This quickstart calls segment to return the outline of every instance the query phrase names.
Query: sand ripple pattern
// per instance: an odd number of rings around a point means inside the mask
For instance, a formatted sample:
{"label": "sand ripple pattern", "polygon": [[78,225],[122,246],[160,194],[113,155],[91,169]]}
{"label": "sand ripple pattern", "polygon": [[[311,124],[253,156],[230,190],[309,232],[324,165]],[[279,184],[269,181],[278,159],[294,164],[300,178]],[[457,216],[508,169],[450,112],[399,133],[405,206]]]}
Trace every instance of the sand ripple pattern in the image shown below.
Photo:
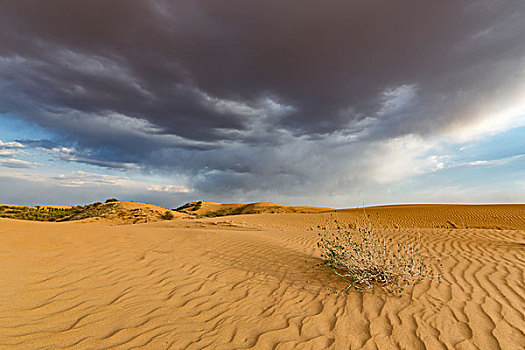
{"label": "sand ripple pattern", "polygon": [[[316,231],[288,227],[284,230],[266,229],[260,224],[250,226],[248,220],[239,216],[237,224],[204,224],[202,220],[193,227],[185,222],[184,227],[174,222],[126,226],[75,223],[55,224],[0,220],[0,235],[0,348],[6,349],[521,349],[525,343],[525,231],[489,229],[421,229],[422,238],[430,253],[442,259],[446,274],[442,285],[425,283],[417,286],[401,297],[394,297],[380,291],[332,295],[330,289],[344,286],[326,270],[314,270]],[[387,229],[390,235],[399,235],[399,230]]]}

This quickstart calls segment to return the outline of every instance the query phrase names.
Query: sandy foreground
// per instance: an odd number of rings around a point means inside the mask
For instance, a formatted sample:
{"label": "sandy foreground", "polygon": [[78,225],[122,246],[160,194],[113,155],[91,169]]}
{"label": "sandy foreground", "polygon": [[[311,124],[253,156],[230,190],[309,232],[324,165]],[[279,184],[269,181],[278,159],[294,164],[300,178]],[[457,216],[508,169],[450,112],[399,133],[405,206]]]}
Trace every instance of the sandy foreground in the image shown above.
{"label": "sandy foreground", "polygon": [[[429,255],[442,259],[445,271],[443,284],[423,283],[407,291],[399,298],[381,290],[365,293],[352,291],[342,295],[331,294],[331,289],[342,289],[345,285],[329,271],[311,268],[318,261],[316,225],[329,221],[329,213],[308,213],[258,214],[196,219],[185,219],[133,225],[113,225],[109,222],[45,223],[0,219],[0,349],[13,349],[295,349],[524,349],[525,338],[525,205],[508,206],[406,206],[369,209],[367,213],[374,224],[395,237],[403,233],[419,233]],[[336,212],[339,220],[352,222],[362,214],[353,209]]]}

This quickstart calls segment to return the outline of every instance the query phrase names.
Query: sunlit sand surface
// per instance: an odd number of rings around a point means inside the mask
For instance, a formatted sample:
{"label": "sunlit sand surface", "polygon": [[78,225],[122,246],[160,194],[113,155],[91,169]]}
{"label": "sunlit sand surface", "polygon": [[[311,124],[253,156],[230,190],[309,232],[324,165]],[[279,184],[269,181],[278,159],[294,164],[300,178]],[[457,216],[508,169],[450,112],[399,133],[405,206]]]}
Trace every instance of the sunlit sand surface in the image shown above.
{"label": "sunlit sand surface", "polygon": [[366,214],[374,225],[394,236],[419,232],[426,253],[442,260],[445,272],[442,284],[426,282],[408,290],[399,298],[379,289],[366,293],[352,291],[337,296],[330,292],[344,288],[345,284],[326,270],[311,268],[318,261],[316,225],[328,222],[331,215],[350,223],[363,218],[363,211],[348,210],[313,213],[267,213],[196,219],[179,215],[173,220],[123,226],[111,221],[47,223],[0,219],[0,348],[5,349],[309,349],[522,349],[525,341],[525,205],[491,206],[427,206],[368,207]]}

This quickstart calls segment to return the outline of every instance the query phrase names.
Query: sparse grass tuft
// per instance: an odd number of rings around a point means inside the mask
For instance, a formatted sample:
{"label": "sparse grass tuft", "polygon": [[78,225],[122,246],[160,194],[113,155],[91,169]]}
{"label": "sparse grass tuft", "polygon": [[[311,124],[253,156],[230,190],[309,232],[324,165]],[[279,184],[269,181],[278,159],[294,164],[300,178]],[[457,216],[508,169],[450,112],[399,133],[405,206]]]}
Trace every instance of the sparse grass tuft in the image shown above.
{"label": "sparse grass tuft", "polygon": [[321,258],[325,260],[315,267],[328,267],[337,275],[349,283],[341,292],[345,291],[352,287],[358,291],[371,290],[377,285],[383,287],[391,293],[401,293],[406,288],[417,284],[424,280],[429,280],[441,283],[441,278],[443,274],[443,267],[438,260],[432,265],[433,259],[422,257],[420,253],[420,235],[396,241],[382,233],[377,232],[367,221],[361,228],[357,224],[355,229],[348,225],[346,227],[334,219],[332,228],[317,226],[320,230],[318,246],[321,251]]}

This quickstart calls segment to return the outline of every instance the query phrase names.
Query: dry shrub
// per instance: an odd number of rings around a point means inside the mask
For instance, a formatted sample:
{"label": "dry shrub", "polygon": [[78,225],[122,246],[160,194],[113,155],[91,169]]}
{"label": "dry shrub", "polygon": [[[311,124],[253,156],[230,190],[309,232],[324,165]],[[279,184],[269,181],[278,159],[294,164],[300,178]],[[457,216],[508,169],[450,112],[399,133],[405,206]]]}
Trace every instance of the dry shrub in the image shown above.
{"label": "dry shrub", "polygon": [[167,220],[172,220],[174,217],[173,211],[169,210],[167,211],[163,214],[161,216],[162,219]]}
{"label": "dry shrub", "polygon": [[334,219],[333,224],[328,227],[318,226],[320,239],[317,245],[321,251],[321,257],[325,261],[315,266],[320,267],[325,266],[330,268],[337,275],[349,283],[341,292],[345,291],[352,287],[359,291],[370,290],[376,285],[382,286],[391,293],[400,293],[406,288],[417,284],[424,280],[429,280],[441,283],[441,278],[443,274],[443,267],[438,260],[421,256],[420,251],[420,233],[415,237],[410,237],[400,240],[395,240],[384,233],[377,232],[366,219],[362,227],[356,224],[356,229],[348,225],[344,226]]}

